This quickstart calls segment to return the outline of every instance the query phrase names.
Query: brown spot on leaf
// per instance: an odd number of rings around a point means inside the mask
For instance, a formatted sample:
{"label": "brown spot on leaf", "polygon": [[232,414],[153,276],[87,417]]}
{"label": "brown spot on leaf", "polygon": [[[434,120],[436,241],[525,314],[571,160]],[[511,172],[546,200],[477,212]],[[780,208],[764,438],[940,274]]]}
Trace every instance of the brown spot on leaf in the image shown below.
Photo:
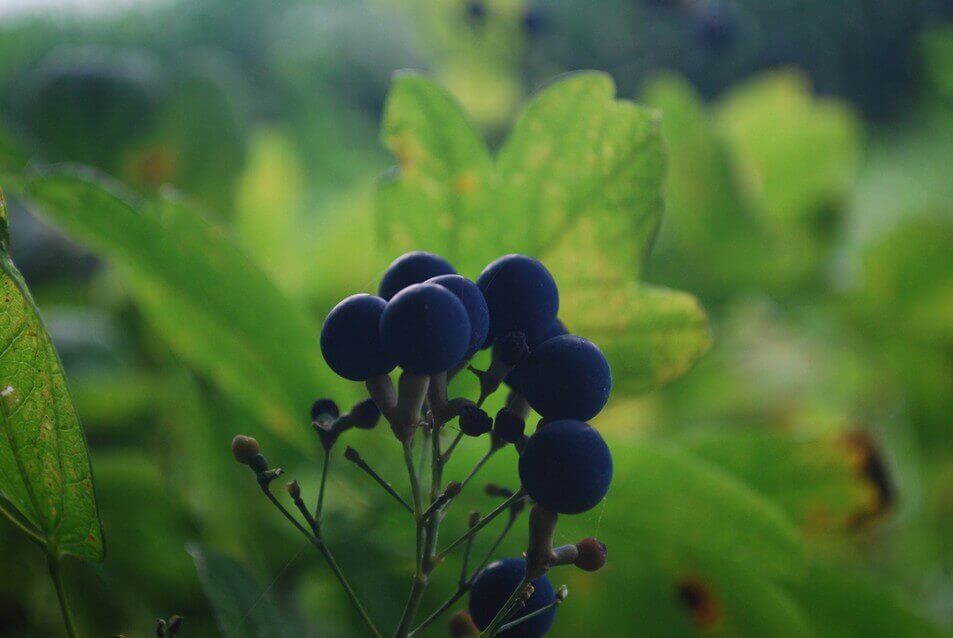
{"label": "brown spot on leaf", "polygon": [[723,613],[721,604],[709,583],[694,575],[687,575],[679,580],[676,587],[676,594],[678,601],[689,615],[697,628],[701,631],[713,630],[720,626],[723,619]]}
{"label": "brown spot on leaf", "polygon": [[888,513],[896,502],[896,492],[882,452],[870,433],[862,430],[844,434],[841,440],[841,444],[847,456],[847,461],[870,488],[870,496],[862,505],[859,511],[851,517],[850,526],[855,529],[863,526]]}

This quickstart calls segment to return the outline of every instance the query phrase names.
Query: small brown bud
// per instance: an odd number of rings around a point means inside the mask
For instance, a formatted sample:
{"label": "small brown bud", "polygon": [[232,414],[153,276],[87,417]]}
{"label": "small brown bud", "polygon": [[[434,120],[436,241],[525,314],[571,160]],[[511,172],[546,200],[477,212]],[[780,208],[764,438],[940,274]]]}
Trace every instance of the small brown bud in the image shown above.
{"label": "small brown bud", "polygon": [[451,638],[472,638],[476,637],[481,633],[468,612],[464,610],[460,610],[451,618],[450,625]]}
{"label": "small brown bud", "polygon": [[449,498],[454,498],[460,494],[462,490],[462,484],[455,481],[451,481],[447,486],[444,491],[445,496]]}
{"label": "small brown bud", "polygon": [[486,483],[484,489],[485,493],[489,496],[509,498],[514,494],[510,489],[495,483]]}
{"label": "small brown bud", "polygon": [[588,537],[579,541],[576,545],[579,554],[574,563],[574,565],[585,571],[593,572],[599,570],[605,565],[607,558],[607,550],[606,545],[597,539],[592,537]]}
{"label": "small brown bud", "polygon": [[475,527],[480,521],[481,517],[479,511],[472,511],[469,515],[468,524],[470,528]]}
{"label": "small brown bud", "polygon": [[287,484],[287,490],[292,499],[296,500],[300,498],[301,494],[301,490],[300,486],[295,479]]}
{"label": "small brown bud", "polygon": [[232,452],[234,457],[239,463],[248,464],[260,453],[260,447],[256,439],[243,435],[237,435],[233,438],[232,445]]}

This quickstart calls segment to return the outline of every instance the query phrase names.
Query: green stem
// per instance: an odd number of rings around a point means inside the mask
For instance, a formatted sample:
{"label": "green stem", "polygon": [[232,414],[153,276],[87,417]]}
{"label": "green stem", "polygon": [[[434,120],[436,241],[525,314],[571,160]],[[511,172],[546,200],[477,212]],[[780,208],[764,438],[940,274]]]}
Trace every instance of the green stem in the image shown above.
{"label": "green stem", "polygon": [[75,628],[71,612],[67,600],[60,570],[60,564],[58,559],[52,552],[48,552],[47,557],[50,576],[53,582],[57,595],[66,633],[69,638],[76,638],[77,634]]}
{"label": "green stem", "polygon": [[513,612],[530,581],[524,577],[520,583],[500,609],[496,615],[486,628],[481,632],[478,638],[491,638],[497,634],[501,626],[509,617]]}
{"label": "green stem", "polygon": [[330,449],[325,449],[324,454],[324,460],[320,482],[317,503],[314,516],[313,517],[319,530],[322,521],[325,492],[331,456]]}
{"label": "green stem", "polygon": [[47,545],[45,538],[40,533],[33,529],[23,522],[11,512],[7,510],[5,506],[0,502],[0,514],[3,514],[13,525],[19,529],[33,541],[45,549]]}
{"label": "green stem", "polygon": [[308,539],[322,555],[352,603],[357,609],[375,638],[381,638],[381,634],[344,575],[333,556],[322,540],[311,533],[294,518],[291,514],[275,497],[270,491],[267,485],[262,485],[262,491],[287,520]]}
{"label": "green stem", "polygon": [[451,551],[470,537],[478,532],[498,516],[509,508],[511,505],[524,496],[524,491],[520,489],[496,508],[484,517],[464,534],[453,542],[443,550],[437,554],[436,559],[441,560]]}
{"label": "green stem", "polygon": [[414,509],[389,483],[361,458],[351,461],[372,478],[376,482],[405,509],[410,513],[414,515]]}
{"label": "green stem", "polygon": [[459,431],[447,449],[443,454],[441,460],[444,465],[448,462],[453,452],[464,436],[464,432]]}
{"label": "green stem", "polygon": [[428,578],[424,570],[425,536],[425,523],[422,517],[422,507],[420,485],[415,470],[412,452],[412,440],[403,443],[403,454],[412,489],[416,530],[416,565],[415,574],[411,590],[397,629],[395,633],[395,638],[406,638],[409,634],[411,625],[419,607],[423,593],[427,585]]}
{"label": "green stem", "polygon": [[529,620],[547,613],[560,605],[562,601],[560,598],[556,598],[553,602],[539,609],[514,620],[501,626],[498,633],[503,633]]}
{"label": "green stem", "polygon": [[410,632],[409,636],[413,637],[420,633],[438,619],[444,613],[449,609],[461,598],[469,591],[469,585],[462,587],[458,587],[457,591],[447,600],[442,604],[414,629]]}
{"label": "green stem", "polygon": [[471,481],[497,450],[497,448],[491,447],[477,462],[475,466],[461,483],[461,490]]}

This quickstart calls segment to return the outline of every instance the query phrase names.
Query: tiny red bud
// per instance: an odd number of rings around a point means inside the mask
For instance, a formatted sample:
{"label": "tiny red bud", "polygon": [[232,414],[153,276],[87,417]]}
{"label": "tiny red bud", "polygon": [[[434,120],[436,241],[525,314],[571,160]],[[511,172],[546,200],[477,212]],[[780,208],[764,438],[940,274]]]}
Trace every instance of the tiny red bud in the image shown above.
{"label": "tiny red bud", "polygon": [[452,618],[450,622],[450,633],[453,638],[472,638],[477,636],[481,633],[469,613],[464,610],[459,610]]}
{"label": "tiny red bud", "polygon": [[579,554],[574,564],[582,570],[593,572],[599,570],[605,565],[607,558],[607,550],[606,545],[597,539],[592,537],[588,537],[579,541],[576,545]]}

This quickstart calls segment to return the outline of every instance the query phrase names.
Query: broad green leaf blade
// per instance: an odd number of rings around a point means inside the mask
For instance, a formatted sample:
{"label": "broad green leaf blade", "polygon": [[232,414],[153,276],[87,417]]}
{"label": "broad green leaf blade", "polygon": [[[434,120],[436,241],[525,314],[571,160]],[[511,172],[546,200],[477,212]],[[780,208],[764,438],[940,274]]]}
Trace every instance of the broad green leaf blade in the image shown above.
{"label": "broad green leaf blade", "polygon": [[627,280],[638,273],[658,230],[664,205],[662,192],[665,164],[661,141],[659,114],[624,100],[616,100],[614,83],[608,74],[588,72],[568,75],[539,93],[527,106],[499,154],[498,167],[502,182],[497,202],[500,214],[508,223],[507,235],[519,239],[523,251],[546,260],[556,253],[583,255],[572,260],[578,279]]}
{"label": "broad green leaf blade", "polygon": [[594,281],[583,287],[561,289],[561,315],[571,330],[592,340],[599,345],[611,363],[615,390],[627,394],[638,394],[663,385],[685,374],[710,347],[712,340],[706,315],[695,297],[686,293],[649,285],[632,283],[616,285]]}
{"label": "broad green leaf blade", "polygon": [[828,98],[815,98],[806,76],[795,72],[781,72],[765,75],[734,89],[716,110],[718,127],[733,152],[745,183],[754,199],[760,203],[763,211],[773,219],[782,222],[810,220],[826,205],[834,203],[842,197],[858,166],[861,154],[861,124],[856,114],[843,102]]}
{"label": "broad green leaf blade", "polygon": [[384,120],[384,143],[392,150],[400,166],[380,183],[377,208],[387,252],[428,249],[448,256],[461,272],[474,276],[491,260],[514,251],[539,257],[555,275],[561,291],[561,318],[574,330],[595,340],[607,353],[620,389],[634,393],[662,385],[685,373],[709,346],[707,319],[697,302],[688,295],[654,289],[636,289],[634,282],[657,234],[662,212],[665,163],[657,113],[617,98],[611,77],[600,73],[577,73],[557,81],[534,98],[520,116],[493,166],[484,146],[457,105],[442,90],[420,76],[399,76],[390,94]]}
{"label": "broad green leaf blade", "polygon": [[429,250],[443,255],[464,270],[469,266],[482,267],[490,258],[487,251],[503,228],[504,220],[488,213],[492,161],[485,144],[452,97],[436,84],[424,77],[413,73],[397,74],[386,100],[382,126],[382,142],[394,155],[398,163],[395,175],[383,182],[379,209],[380,229],[390,256],[417,249]]}
{"label": "broad green leaf blade", "polygon": [[212,605],[220,630],[225,638],[294,638],[303,635],[275,605],[271,598],[268,586],[254,577],[241,565],[227,556],[214,551],[205,549],[193,544],[187,548],[192,556],[205,593]]}
{"label": "broad green leaf blade", "polygon": [[889,506],[890,495],[883,493],[884,488],[869,473],[866,461],[875,453],[865,437],[835,436],[798,437],[774,431],[758,429],[696,435],[685,441],[685,446],[694,453],[734,476],[779,506],[807,533],[813,535],[844,532],[872,519]]}
{"label": "broad green leaf blade", "polygon": [[166,196],[154,203],[139,202],[92,172],[74,168],[52,168],[33,172],[23,178],[22,193],[29,203],[68,233],[111,261],[124,277],[131,293],[148,317],[179,354],[216,382],[229,396],[261,419],[266,426],[287,437],[304,436],[299,426],[316,394],[337,383],[324,366],[315,332],[304,311],[291,302],[256,264],[238,247],[226,233],[177,200]]}
{"label": "broad green leaf blade", "polygon": [[[768,579],[796,579],[804,569],[804,548],[796,529],[780,508],[729,475],[683,451],[653,442],[626,442],[613,439],[613,450],[617,471],[606,506],[616,520],[615,525],[625,528],[631,540],[661,553],[686,554],[710,561],[725,561],[742,570],[751,570]],[[612,493],[625,494],[625,503],[614,503]]]}
{"label": "broad green leaf blade", "polygon": [[883,585],[878,586],[851,575],[844,571],[825,566],[812,566],[804,579],[793,588],[793,595],[809,613],[815,627],[818,638],[890,638],[899,637],[934,638],[949,637],[949,633],[930,620],[910,602]]}
{"label": "broad green leaf blade", "polygon": [[72,554],[84,560],[99,561],[104,557],[103,535],[94,490],[91,466],[84,434],[57,354],[27,287],[10,256],[5,202],[0,191],[0,345],[0,476],[0,492],[45,539],[54,555]]}

